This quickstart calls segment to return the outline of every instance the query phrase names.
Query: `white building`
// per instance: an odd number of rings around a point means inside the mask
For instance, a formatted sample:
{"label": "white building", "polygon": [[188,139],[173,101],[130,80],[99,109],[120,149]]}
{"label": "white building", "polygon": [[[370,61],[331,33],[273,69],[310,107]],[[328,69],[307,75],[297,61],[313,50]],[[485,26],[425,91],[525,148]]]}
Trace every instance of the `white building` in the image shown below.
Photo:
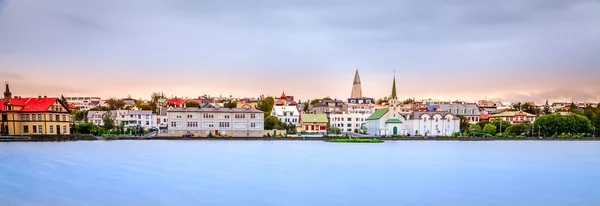
{"label": "white building", "polygon": [[420,112],[406,112],[405,108],[398,100],[396,93],[396,87],[395,78],[394,76],[391,98],[387,107],[375,110],[366,120],[366,124],[367,134],[375,136],[390,135],[408,135],[412,136],[417,135],[426,135],[430,136],[449,135],[460,131],[460,118],[446,111]]}
{"label": "white building", "polygon": [[281,121],[287,124],[295,124],[299,123],[299,119],[300,115],[298,108],[294,105],[274,105],[272,110],[271,115],[276,117]]}
{"label": "white building", "polygon": [[224,135],[236,137],[263,137],[264,127],[264,112],[256,109],[244,108],[175,108],[167,111],[169,118],[168,136],[179,136],[192,134],[197,137],[201,136],[205,137],[210,134],[215,135]]}
{"label": "white building", "polygon": [[330,114],[330,126],[333,126],[341,129],[342,132],[353,132],[358,131],[358,132],[362,131],[364,126],[365,126],[366,120],[370,115],[370,113],[366,113],[362,114],[358,113],[344,113],[340,114]]}
{"label": "white building", "polygon": [[81,110],[88,110],[99,105],[100,105],[101,99],[100,97],[65,97],[65,100],[69,103],[73,104],[76,107]]}
{"label": "white building", "polygon": [[[104,119],[107,113],[106,111],[88,111],[87,116],[88,121],[96,125],[103,126],[104,124]],[[113,115],[113,117],[116,117],[116,115]]]}
{"label": "white building", "polygon": [[[140,126],[148,129],[157,127],[157,120],[156,115],[149,110],[111,110],[110,112],[115,122],[114,121],[115,126],[120,126],[123,122],[125,128],[134,127]],[[88,121],[96,125],[104,126],[104,122],[103,118],[107,115],[108,111],[89,111],[87,115]]]}
{"label": "white building", "polygon": [[468,104],[445,104],[437,105],[438,107],[437,111],[442,111],[449,112],[455,115],[462,115],[466,117],[469,121],[471,124],[475,124],[479,122],[480,120],[481,113],[479,108],[476,104],[470,103]]}
{"label": "white building", "polygon": [[448,136],[460,131],[460,119],[448,112],[412,112],[409,114],[404,115],[388,108],[376,110],[369,118],[368,116],[366,125],[368,134],[373,136],[406,135],[412,136],[419,135],[436,136],[443,135]]}

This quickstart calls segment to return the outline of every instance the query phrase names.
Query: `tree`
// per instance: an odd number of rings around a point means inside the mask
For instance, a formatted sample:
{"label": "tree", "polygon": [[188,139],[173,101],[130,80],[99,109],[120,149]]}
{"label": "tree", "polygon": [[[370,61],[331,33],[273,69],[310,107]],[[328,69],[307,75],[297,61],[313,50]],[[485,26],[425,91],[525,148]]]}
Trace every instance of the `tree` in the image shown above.
{"label": "tree", "polygon": [[546,115],[551,114],[550,106],[549,105],[548,100],[546,100],[543,110],[543,114]]}
{"label": "tree", "polygon": [[493,119],[490,123],[494,125],[497,129],[496,133],[505,133],[503,132],[507,130],[506,129],[511,125],[511,123],[502,119]]}
{"label": "tree", "polygon": [[265,118],[264,129],[267,130],[271,130],[275,129],[277,130],[281,130],[285,129],[285,127],[284,123],[280,121],[277,117],[273,116],[269,116]]}
{"label": "tree", "polygon": [[328,95],[327,97],[322,98],[322,100],[332,100],[332,97],[331,99]]}
{"label": "tree", "polygon": [[506,133],[517,136],[519,135],[523,135],[529,132],[531,128],[527,124],[521,123],[517,123],[519,124],[514,124],[510,126],[506,129]]}
{"label": "tree", "polygon": [[190,107],[191,108],[196,107],[200,107],[200,104],[194,101],[188,101],[186,102],[185,103],[186,107]]}
{"label": "tree", "polygon": [[497,131],[496,129],[498,128],[492,124],[486,124],[483,129],[484,133],[486,134],[495,135]]}
{"label": "tree", "polygon": [[224,105],[225,108],[235,108],[237,107],[237,103],[238,102],[229,100],[225,102]]}
{"label": "tree", "polygon": [[333,134],[339,134],[337,135],[341,134],[341,129],[334,126],[330,127],[329,126],[328,133]]}
{"label": "tree", "polygon": [[308,113],[309,108],[309,104],[310,104],[308,101],[304,103],[303,107],[303,111],[304,113]]}
{"label": "tree", "polygon": [[472,124],[474,125],[470,125],[469,131],[473,133],[471,134],[476,136],[480,134],[481,134],[481,130],[482,130],[480,126],[476,124]]}
{"label": "tree", "polygon": [[273,108],[275,102],[273,97],[268,97],[264,98],[260,101],[257,104],[256,108],[264,112],[266,113],[264,114],[270,114]]}
{"label": "tree", "polygon": [[125,103],[123,99],[119,99],[111,98],[108,101],[107,99],[108,108],[109,106],[110,110],[116,110],[121,109],[125,107]]}
{"label": "tree", "polygon": [[405,100],[404,99],[403,104],[413,104],[415,101],[413,99],[409,98]]}
{"label": "tree", "polygon": [[143,100],[139,99],[140,100],[134,100],[134,103],[137,108],[138,108],[142,107],[143,103]]}
{"label": "tree", "polygon": [[521,111],[536,115],[538,115],[540,113],[539,111],[534,104],[530,102],[526,102],[526,103],[520,105],[520,107]]}
{"label": "tree", "polygon": [[311,101],[310,100],[310,105],[314,105],[320,103],[321,101],[321,99],[315,99]]}
{"label": "tree", "polygon": [[567,115],[565,116],[557,114],[552,114],[550,115],[544,115],[536,118],[535,123],[535,129],[540,130],[541,135],[548,136],[556,136],[565,133],[588,133],[593,131],[593,127],[592,123],[586,116],[575,114]]}
{"label": "tree", "polygon": [[470,125],[468,118],[462,115],[456,115],[459,119],[460,117],[460,128],[462,132],[463,130],[463,132],[469,129]]}
{"label": "tree", "polygon": [[484,128],[486,126],[484,125],[490,124],[490,121],[488,120],[482,120],[477,123],[480,127]]}
{"label": "tree", "polygon": [[115,126],[114,120],[116,120],[112,117],[112,113],[111,111],[107,111],[103,117],[102,119],[104,124],[104,126],[103,124],[104,129],[109,130],[113,129]]}
{"label": "tree", "polygon": [[74,121],[84,121],[86,117],[86,111],[71,111],[72,117]]}

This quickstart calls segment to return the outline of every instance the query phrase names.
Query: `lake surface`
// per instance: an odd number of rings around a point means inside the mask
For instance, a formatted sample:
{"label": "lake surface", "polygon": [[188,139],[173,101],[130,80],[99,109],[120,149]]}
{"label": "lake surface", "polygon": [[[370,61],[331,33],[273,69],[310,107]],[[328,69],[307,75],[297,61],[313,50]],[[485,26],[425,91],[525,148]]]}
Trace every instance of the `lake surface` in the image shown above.
{"label": "lake surface", "polygon": [[328,143],[317,141],[216,141],[112,141],[25,143],[0,143],[0,205],[102,206],[107,205],[141,206],[162,205],[327,205],[470,205],[474,206],[493,205],[503,206],[512,205],[600,205],[600,141],[492,141],[470,142],[448,141],[391,141],[381,144]]}

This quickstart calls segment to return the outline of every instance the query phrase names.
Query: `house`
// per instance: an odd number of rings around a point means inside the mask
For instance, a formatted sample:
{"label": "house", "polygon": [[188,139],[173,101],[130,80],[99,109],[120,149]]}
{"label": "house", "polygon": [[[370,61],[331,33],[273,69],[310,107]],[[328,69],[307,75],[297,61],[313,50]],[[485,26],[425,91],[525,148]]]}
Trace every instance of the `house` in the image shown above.
{"label": "house", "polygon": [[171,106],[172,107],[184,107],[184,106],[187,101],[187,100],[175,97],[176,98],[168,99],[167,101],[167,105]]}
{"label": "house", "polygon": [[313,114],[328,114],[326,115],[333,114],[341,114],[345,112],[347,112],[348,106],[349,105],[345,104],[342,100],[323,100],[318,103],[314,105],[309,105],[309,112]]}
{"label": "house", "polygon": [[513,124],[520,123],[527,121],[534,122],[536,118],[536,116],[532,114],[520,111],[507,111],[500,113],[496,114],[492,114],[490,117],[490,121],[497,119],[499,119],[507,121]]}
{"label": "house", "polygon": [[300,123],[297,128],[298,133],[299,132],[314,133],[324,133],[328,131],[328,125],[327,127],[328,121],[327,116],[324,114],[302,114],[300,119]]}
{"label": "house", "polygon": [[392,93],[389,102],[389,106],[375,110],[366,120],[366,126],[367,134],[374,136],[403,135],[427,135],[431,136],[446,135],[450,135],[456,132],[460,131],[460,119],[454,115],[446,111],[419,111],[423,108],[427,110],[427,106],[418,106],[418,110],[407,112],[406,106],[400,103],[398,100],[396,92],[396,82],[394,77],[392,88]]}
{"label": "house", "polygon": [[[103,126],[104,124],[104,119],[106,116],[108,112],[106,111],[88,111],[87,113],[87,117],[88,121],[96,125]],[[113,118],[116,119],[116,114],[112,114]]]}
{"label": "house", "polygon": [[18,96],[13,97],[10,91],[8,82],[6,85],[4,95],[4,99],[0,101],[0,111],[1,115],[0,124],[0,134],[5,135],[47,135],[51,134],[55,135],[70,134],[70,119],[69,110],[66,104],[57,98],[51,98],[39,96],[36,98],[25,98]]}
{"label": "house", "polygon": [[69,103],[74,105],[77,109],[86,111],[99,105],[101,100],[101,98],[99,97],[65,97],[65,100]]}
{"label": "house", "polygon": [[167,136],[172,136],[193,135],[197,137],[205,137],[210,134],[215,135],[224,135],[236,137],[263,137],[264,127],[264,115],[263,111],[255,109],[235,108],[191,108],[175,108],[167,111],[169,124],[168,128],[168,132],[160,135]]}
{"label": "house", "polygon": [[417,111],[404,115],[388,108],[379,109],[367,118],[366,129],[367,127],[367,134],[375,136],[404,135],[417,135],[436,136],[443,135],[447,136],[460,131],[460,119],[451,113],[442,111],[436,112],[423,112]]}
{"label": "house", "polygon": [[444,104],[438,105],[439,107],[440,108],[436,111],[443,111],[451,113],[454,115],[461,115],[466,117],[472,125],[473,124],[477,123],[480,121],[480,117],[481,113],[479,108],[476,104],[472,103],[466,103],[464,104]]}
{"label": "house", "polygon": [[299,123],[300,113],[298,108],[294,105],[274,105],[272,110],[271,115],[277,117],[280,121],[285,123],[288,124],[295,124]]}

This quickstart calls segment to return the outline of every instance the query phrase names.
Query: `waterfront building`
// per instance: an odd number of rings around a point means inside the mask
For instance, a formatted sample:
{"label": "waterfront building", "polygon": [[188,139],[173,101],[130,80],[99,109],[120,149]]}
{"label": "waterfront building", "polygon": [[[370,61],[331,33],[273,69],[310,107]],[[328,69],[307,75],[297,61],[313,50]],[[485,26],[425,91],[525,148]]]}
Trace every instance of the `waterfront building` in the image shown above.
{"label": "waterfront building", "polygon": [[66,134],[70,134],[70,118],[68,106],[57,98],[52,98],[39,96],[36,98],[25,98],[18,96],[13,97],[7,82],[4,94],[4,99],[0,101],[0,134],[5,135],[47,135],[51,134],[55,135]]}
{"label": "waterfront building", "polygon": [[[143,127],[147,129],[154,128],[158,126],[157,119],[158,121],[157,115],[153,114],[151,110],[111,110],[110,113],[114,121],[114,126],[119,126],[123,124],[125,128]],[[104,126],[104,119],[108,113],[107,111],[89,111],[87,115],[88,121],[96,125],[100,126]]]}
{"label": "waterfront building", "polygon": [[436,110],[430,110],[433,111],[444,111],[452,113],[454,115],[462,115],[466,117],[469,121],[469,123],[474,124],[479,122],[480,120],[481,113],[479,108],[476,104],[472,103],[467,103],[465,104],[446,104],[438,105],[438,109]]}
{"label": "waterfront building", "polygon": [[507,121],[513,124],[520,123],[527,121],[534,122],[537,116],[526,112],[518,111],[506,111],[501,113],[496,114],[492,114],[490,117],[490,121],[492,120],[499,119]]}
{"label": "waterfront building", "polygon": [[454,115],[446,111],[416,111],[406,112],[406,107],[399,102],[396,92],[396,88],[395,77],[394,78],[392,88],[392,93],[387,107],[378,109],[369,116],[366,120],[366,129],[368,134],[373,136],[406,135],[426,135],[430,136],[449,135],[460,131],[460,119]]}
{"label": "waterfront building", "polygon": [[199,137],[205,137],[211,134],[216,136],[220,135],[224,135],[236,137],[263,137],[264,127],[264,113],[260,110],[248,108],[174,108],[167,111],[169,124],[166,136],[180,136],[190,134]]}
{"label": "waterfront building", "polygon": [[323,100],[318,103],[313,105],[309,105],[309,113],[314,114],[325,114],[328,116],[331,114],[341,114],[345,112],[347,112],[348,106],[348,105],[341,100]]}
{"label": "waterfront building", "polygon": [[334,126],[341,129],[341,131],[346,132],[362,132],[366,122],[366,119],[374,112],[375,102],[373,98],[363,97],[362,94],[361,82],[358,70],[357,70],[354,77],[352,90],[350,99],[348,97],[347,111],[340,113],[333,113],[329,114],[330,126]]}
{"label": "waterfront building", "polygon": [[278,100],[277,98],[275,104],[273,107],[271,113],[271,115],[276,117],[282,122],[295,125],[299,123],[300,113],[297,103],[293,100],[293,96],[286,96],[284,92]]}
{"label": "waterfront building", "polygon": [[[88,111],[87,113],[87,117],[88,121],[96,125],[103,126],[104,124],[104,119],[106,116],[108,112],[106,111]],[[116,113],[115,113],[112,115],[114,120],[115,118],[116,120]]]}
{"label": "waterfront building", "polygon": [[73,104],[77,109],[86,111],[92,108],[96,107],[100,105],[101,99],[100,97],[65,97],[65,99],[69,104]]}
{"label": "waterfront building", "polygon": [[300,119],[300,123],[297,128],[298,133],[299,132],[314,133],[324,133],[328,131],[328,120],[326,115],[324,114],[302,114]]}

